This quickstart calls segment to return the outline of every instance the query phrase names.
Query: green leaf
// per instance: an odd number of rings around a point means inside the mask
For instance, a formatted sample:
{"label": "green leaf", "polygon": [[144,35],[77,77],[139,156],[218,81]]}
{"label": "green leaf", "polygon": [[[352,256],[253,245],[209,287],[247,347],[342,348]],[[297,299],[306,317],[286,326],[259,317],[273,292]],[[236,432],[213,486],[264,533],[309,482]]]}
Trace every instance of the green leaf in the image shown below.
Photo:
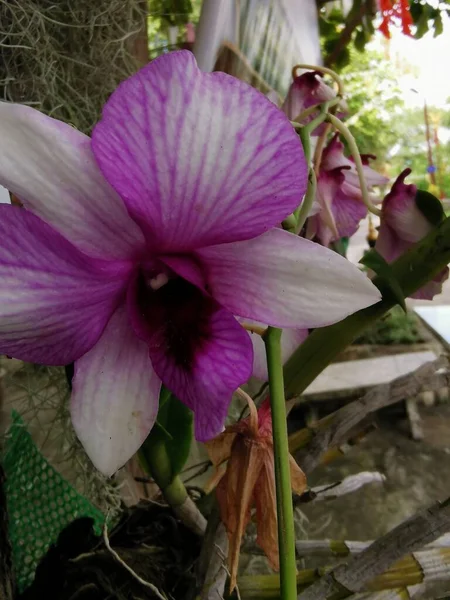
{"label": "green leaf", "polygon": [[416,25],[421,16],[423,12],[423,5],[419,2],[411,2],[410,5],[410,13],[413,20]]}
{"label": "green leaf", "polygon": [[340,53],[335,63],[335,67],[339,70],[343,68],[349,64],[351,56],[348,47],[344,47]]}
{"label": "green leaf", "polygon": [[[406,313],[406,308],[405,299],[400,285],[393,274],[390,266],[380,254],[375,250],[371,250],[365,254],[363,258],[359,262],[375,272],[379,278],[382,285],[379,290],[383,293],[383,296],[390,292],[396,301]],[[381,289],[385,287],[388,289]]]}
{"label": "green leaf", "polygon": [[434,226],[438,226],[445,217],[445,213],[441,201],[432,194],[423,190],[417,190],[415,201],[417,207],[429,222]]}
{"label": "green leaf", "polygon": [[429,20],[428,13],[425,9],[421,15],[416,24],[417,28],[417,30],[414,37],[418,39],[422,38],[428,31],[429,29],[428,18]]}
{"label": "green leaf", "polygon": [[336,25],[328,20],[322,17],[319,17],[319,29],[320,35],[325,36],[329,36],[335,33],[336,31]]}
{"label": "green leaf", "polygon": [[434,20],[434,37],[436,37],[442,34],[443,32],[443,24],[442,17],[440,12],[439,11]]}
{"label": "green leaf", "polygon": [[364,51],[367,40],[366,32],[362,28],[357,30],[354,40],[354,44],[356,49],[360,52]]}
{"label": "green leaf", "polygon": [[161,410],[161,408],[167,401],[171,396],[171,392],[163,385],[161,388],[159,400],[159,407]]}
{"label": "green leaf", "polygon": [[[189,455],[193,434],[193,412],[169,392],[169,396],[160,407],[155,425],[148,436],[141,449],[153,476],[160,486],[165,487],[171,483],[176,475],[180,473],[184,466]],[[154,460],[155,455],[160,456],[159,460]],[[161,457],[164,457],[164,465]]]}
{"label": "green leaf", "polygon": [[191,410],[174,396],[172,396],[169,403],[169,408],[167,413],[166,428],[172,439],[166,441],[166,448],[170,459],[173,476],[179,474],[183,468],[189,455],[193,436],[193,414]]}

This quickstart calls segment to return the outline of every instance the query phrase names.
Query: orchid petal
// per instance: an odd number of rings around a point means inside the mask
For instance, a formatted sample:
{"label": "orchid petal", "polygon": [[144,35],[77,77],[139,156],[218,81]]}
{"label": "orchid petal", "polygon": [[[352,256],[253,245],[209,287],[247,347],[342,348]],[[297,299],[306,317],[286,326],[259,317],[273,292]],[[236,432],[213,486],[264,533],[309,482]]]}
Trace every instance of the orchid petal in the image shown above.
{"label": "orchid petal", "polygon": [[27,210],[14,206],[1,204],[0,209],[0,354],[4,353],[23,360],[50,365],[64,365],[80,357],[93,346],[100,336],[117,303],[128,277],[129,265],[125,263],[108,263],[90,258],[81,253],[48,225]]}
{"label": "orchid petal", "polygon": [[235,440],[225,476],[221,480],[217,488],[217,499],[219,506],[221,519],[224,524],[228,534],[229,544],[228,560],[230,572],[230,590],[235,589],[242,538],[251,517],[251,510],[255,487],[263,467],[263,458],[266,454],[266,450],[257,444],[248,443],[248,438],[238,436]]}
{"label": "orchid petal", "polygon": [[304,492],[307,486],[307,481],[305,473],[301,469],[292,455],[289,455],[289,461],[291,480],[291,486],[295,494],[300,495]]}
{"label": "orchid petal", "polygon": [[[132,325],[137,335],[147,343],[153,367],[165,386],[181,401],[194,411],[195,435],[199,441],[209,440],[222,431],[229,404],[234,391],[250,377],[253,358],[252,345],[246,332],[229,312],[217,306],[215,302],[190,283],[180,278],[171,280],[155,292],[144,292],[134,285],[130,286],[128,298],[128,308]],[[137,295],[133,289],[138,289]]]}
{"label": "orchid petal", "polygon": [[92,462],[97,469],[106,475],[111,476],[132,457],[146,438],[156,420],[161,383],[151,366],[146,344],[137,338],[129,324],[126,309],[122,306],[115,312],[98,342],[89,352],[76,362],[71,405],[72,421],[76,432]]}
{"label": "orchid petal", "polygon": [[128,258],[143,241],[140,230],[128,215],[125,206],[103,177],[93,157],[90,138],[68,125],[44,115],[30,107],[0,102],[0,183],[20,198],[24,206],[39,216],[86,254],[99,258]]}
{"label": "orchid petal", "polygon": [[124,200],[130,213],[146,232],[149,242],[155,244],[161,252],[188,251],[200,246],[251,238],[278,224],[301,203],[307,184],[307,168],[299,138],[285,116],[262,94],[244,83],[223,73],[201,73],[191,52],[181,51],[160,56],[118,87],[105,105],[102,118],[93,131],[93,150],[104,175]]}
{"label": "orchid petal", "polygon": [[202,249],[196,254],[203,263],[211,295],[223,306],[235,314],[246,319],[252,319],[275,326],[303,329],[327,325],[335,322],[356,311],[380,301],[380,293],[365,275],[355,266],[339,255],[315,243],[301,238],[280,229],[275,228],[256,239]]}
{"label": "orchid petal", "polygon": [[[376,186],[382,186],[386,185],[390,181],[387,177],[377,172],[373,169],[367,165],[363,165],[363,172],[365,181],[368,188]],[[359,188],[360,184],[359,177],[353,162],[349,161],[353,165],[353,169],[346,173],[346,179],[349,184]]]}
{"label": "orchid petal", "polygon": [[[260,335],[256,333],[248,332],[253,345],[254,360],[253,363],[253,376],[264,381],[268,381],[267,361],[264,341]],[[286,363],[294,351],[301,345],[308,335],[308,330],[302,329],[285,329],[282,334],[281,342],[282,364]],[[251,325],[255,324],[260,325],[259,323],[251,322],[247,320],[242,320],[247,324]]]}
{"label": "orchid petal", "polygon": [[375,250],[389,263],[395,260],[410,247],[410,245],[401,240],[383,218],[380,224],[379,233],[375,245]]}
{"label": "orchid petal", "polygon": [[[315,71],[309,71],[295,78],[290,87],[281,109],[288,117],[291,120],[297,120],[301,112],[313,105],[331,101],[336,96],[336,92],[324,82],[319,72]],[[313,115],[302,122],[307,123],[316,115]]]}
{"label": "orchid petal", "polygon": [[268,559],[270,564],[274,570],[279,570],[278,534],[277,529],[277,515],[275,473],[274,457],[273,452],[266,451],[262,459],[262,465],[259,477],[255,485],[254,490],[253,497],[256,509],[257,535],[257,544],[264,552]]}
{"label": "orchid petal", "polygon": [[348,196],[339,190],[333,199],[332,210],[335,224],[339,234],[339,238],[344,237],[350,237],[358,230],[360,221],[366,217],[367,213],[367,209],[363,202]]}
{"label": "orchid petal", "polygon": [[442,285],[449,277],[449,268],[445,267],[434,279],[430,281],[410,296],[411,298],[425,300],[431,300],[438,294],[442,293]]}

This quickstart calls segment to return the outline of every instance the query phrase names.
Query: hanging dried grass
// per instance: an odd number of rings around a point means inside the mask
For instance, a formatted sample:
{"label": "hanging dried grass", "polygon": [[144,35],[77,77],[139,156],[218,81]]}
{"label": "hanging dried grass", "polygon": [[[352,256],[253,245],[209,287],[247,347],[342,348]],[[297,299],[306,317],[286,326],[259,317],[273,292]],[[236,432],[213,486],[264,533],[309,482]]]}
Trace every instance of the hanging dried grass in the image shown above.
{"label": "hanging dried grass", "polygon": [[34,107],[53,117],[70,123],[83,132],[89,133],[99,116],[102,105],[118,83],[134,72],[139,65],[139,53],[144,58],[146,51],[146,25],[147,1],[136,0],[0,0],[0,99],[23,103]]}

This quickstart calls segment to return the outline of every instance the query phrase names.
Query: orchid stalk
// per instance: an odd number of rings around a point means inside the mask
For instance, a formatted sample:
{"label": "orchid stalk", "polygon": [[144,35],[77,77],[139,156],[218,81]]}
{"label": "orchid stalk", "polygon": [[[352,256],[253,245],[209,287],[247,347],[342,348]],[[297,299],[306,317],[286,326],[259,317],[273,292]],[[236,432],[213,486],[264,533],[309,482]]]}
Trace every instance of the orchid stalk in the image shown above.
{"label": "orchid stalk", "polygon": [[295,533],[291,485],[286,406],[284,394],[283,371],[281,360],[281,330],[269,327],[263,338],[266,346],[269,385],[273,430],[273,437],[277,506],[278,536],[280,572],[280,587],[282,600],[297,600],[297,575],[295,551]]}

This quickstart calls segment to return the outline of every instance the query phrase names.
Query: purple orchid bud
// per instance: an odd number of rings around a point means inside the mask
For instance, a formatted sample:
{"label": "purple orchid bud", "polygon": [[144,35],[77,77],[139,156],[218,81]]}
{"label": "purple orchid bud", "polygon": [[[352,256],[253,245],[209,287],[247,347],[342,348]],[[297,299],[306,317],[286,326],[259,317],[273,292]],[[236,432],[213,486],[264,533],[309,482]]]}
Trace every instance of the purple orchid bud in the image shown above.
{"label": "purple orchid bud", "polygon": [[[375,248],[384,259],[389,263],[394,261],[401,255],[431,232],[434,226],[419,209],[416,202],[417,188],[414,184],[406,184],[405,179],[412,171],[407,167],[397,178],[383,202],[382,209],[381,223]],[[411,296],[417,299],[432,299],[436,295],[442,292],[442,283],[450,276],[447,266],[432,280]]]}
{"label": "purple orchid bud", "polygon": [[[317,71],[310,71],[296,77],[292,83],[285,99],[280,109],[287,115],[290,120],[296,121],[299,116],[303,111],[312,106],[333,100],[336,96],[336,92],[323,81],[321,74]],[[318,110],[301,120],[301,124],[308,124],[319,112]],[[324,124],[320,124],[311,135],[320,135],[324,129]]]}

